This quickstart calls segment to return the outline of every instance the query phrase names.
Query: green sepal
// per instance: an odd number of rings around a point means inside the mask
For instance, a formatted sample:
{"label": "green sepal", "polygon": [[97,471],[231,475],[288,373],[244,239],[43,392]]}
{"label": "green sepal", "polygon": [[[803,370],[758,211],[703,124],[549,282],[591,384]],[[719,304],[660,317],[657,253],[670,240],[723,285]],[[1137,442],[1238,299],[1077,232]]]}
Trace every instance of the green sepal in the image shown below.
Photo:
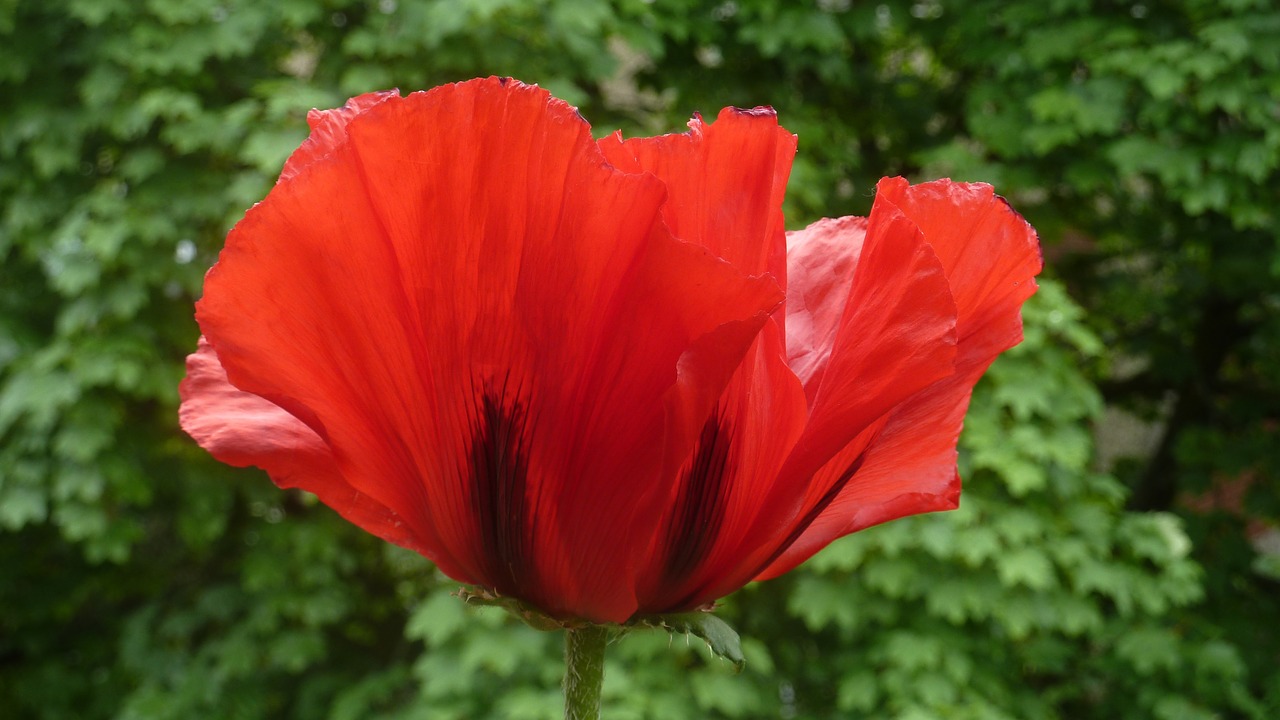
{"label": "green sepal", "polygon": [[[741,672],[745,665],[739,634],[726,622],[713,614],[708,609],[690,612],[635,616],[622,625],[607,624],[615,638],[635,629],[660,629],[672,633],[678,632],[697,637],[706,642],[713,654],[732,663],[736,672]],[[515,598],[505,597],[483,589],[462,587],[456,594],[466,604],[502,608],[533,628],[542,631],[573,629],[595,624],[586,621],[557,619]]]}
{"label": "green sepal", "polygon": [[732,662],[735,672],[741,672],[745,665],[745,658],[742,651],[739,635],[729,624],[712,613],[704,611],[677,613],[636,617],[628,624],[634,626],[659,628],[672,632],[680,632],[698,637],[705,641],[715,655]]}
{"label": "green sepal", "polygon": [[464,588],[459,589],[457,596],[465,603],[471,605],[498,607],[507,611],[534,629],[542,631],[551,631],[576,627],[581,624],[557,620],[526,604],[514,598],[500,596],[482,589]]}

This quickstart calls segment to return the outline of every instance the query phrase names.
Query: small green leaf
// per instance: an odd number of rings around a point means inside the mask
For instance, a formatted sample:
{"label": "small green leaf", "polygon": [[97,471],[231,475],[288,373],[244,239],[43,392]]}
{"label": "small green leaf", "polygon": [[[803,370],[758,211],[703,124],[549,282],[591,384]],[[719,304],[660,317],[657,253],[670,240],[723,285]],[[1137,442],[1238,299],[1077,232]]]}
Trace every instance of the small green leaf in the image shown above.
{"label": "small green leaf", "polygon": [[707,642],[709,647],[714,654],[733,663],[736,672],[740,672],[745,665],[745,658],[742,652],[739,634],[724,621],[709,612],[690,612],[641,617],[633,623],[637,625],[660,628],[673,632],[681,632],[698,637]]}

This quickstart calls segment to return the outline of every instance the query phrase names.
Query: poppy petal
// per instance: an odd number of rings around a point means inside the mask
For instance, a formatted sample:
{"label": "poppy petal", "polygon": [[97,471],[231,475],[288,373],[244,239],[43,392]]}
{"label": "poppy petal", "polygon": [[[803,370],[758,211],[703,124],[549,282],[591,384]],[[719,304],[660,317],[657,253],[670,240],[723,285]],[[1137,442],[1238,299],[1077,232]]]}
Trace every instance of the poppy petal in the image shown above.
{"label": "poppy petal", "polygon": [[[746,529],[758,512],[757,497],[769,488],[789,447],[802,430],[807,412],[803,392],[785,361],[781,315],[776,315],[765,327],[709,417],[699,418],[698,442],[681,468],[640,585],[641,609],[648,613],[688,609],[706,601],[705,588],[734,563]],[[622,170],[651,173],[664,182],[669,192],[662,219],[677,237],[702,245],[746,273],[769,273],[785,283],[786,246],[781,205],[796,146],[795,136],[778,126],[775,112],[767,108],[744,110],[725,108],[711,125],[695,115],[685,133],[623,141],[619,132],[599,142],[608,161]]]}
{"label": "poppy petal", "polygon": [[212,345],[201,336],[197,351],[186,358],[187,373],[179,388],[182,401],[179,413],[180,426],[219,461],[238,467],[256,466],[265,470],[279,487],[306,490],[340,512],[344,518],[375,536],[410,549],[422,551],[423,546],[399,517],[381,504],[347,485],[338,471],[336,460],[326,443],[310,428],[281,408],[260,397],[241,391],[230,384]]}
{"label": "poppy petal", "polygon": [[[892,204],[877,200],[866,223],[848,219],[822,221],[789,237],[791,290],[798,307],[789,306],[788,345],[807,329],[814,334],[797,342],[803,347],[805,391],[811,402],[807,425],[795,443],[769,491],[760,502],[761,511],[745,536],[756,539],[756,547],[742,550],[740,563],[716,588],[724,593],[750,580],[778,557],[840,492],[845,468],[838,473],[819,472],[833,460],[846,454],[854,459],[882,430],[890,410],[917,391],[954,372],[956,311],[941,263],[915,225]],[[832,277],[852,268],[852,282]],[[835,314],[840,317],[834,330],[830,327]]]}
{"label": "poppy petal", "polygon": [[219,265],[210,273],[198,316],[235,384],[285,407],[325,438],[352,486],[396,511],[424,540],[428,555],[452,576],[522,597],[554,614],[620,622],[636,609],[634,571],[647,547],[633,538],[651,536],[656,507],[697,437],[694,417],[705,417],[781,295],[772,279],[746,277],[702,248],[673,239],[658,218],[665,190],[657,178],[621,173],[605,163],[577,112],[537,88],[491,77],[381,102],[346,122],[347,139],[282,183],[233,230]]}
{"label": "poppy petal", "polygon": [[[941,261],[915,224],[895,206],[877,196],[864,233],[856,222],[836,221],[835,228],[848,230],[847,243],[861,246],[847,293],[840,297],[842,281],[813,278],[813,274],[829,276],[850,260],[838,253],[831,254],[832,267],[812,262],[815,243],[799,232],[792,237],[799,261],[788,269],[795,282],[813,293],[825,283],[831,285],[826,305],[811,304],[811,327],[831,338],[800,343],[809,347],[811,356],[825,356],[825,361],[809,366],[805,390],[811,404],[808,425],[793,454],[793,470],[802,476],[816,471],[863,430],[913,393],[954,372],[956,309]],[[826,326],[833,303],[844,306],[833,334]],[[813,227],[816,233],[830,234],[831,226],[821,222]]]}
{"label": "poppy petal", "polygon": [[722,596],[708,592],[736,565],[745,546],[752,550],[758,542],[746,534],[760,510],[759,499],[771,486],[789,448],[803,430],[807,413],[802,387],[786,364],[781,328],[773,321],[766,324],[709,418],[705,420],[697,445],[679,472],[680,482],[675,486],[647,568],[640,581],[641,609],[646,612],[667,612],[693,609]]}
{"label": "poppy petal", "polygon": [[1021,305],[1037,288],[1034,278],[1041,270],[1043,263],[1037,235],[1028,223],[985,183],[960,183],[944,180],[912,185],[902,178],[887,178],[878,185],[878,195],[895,204],[919,227],[943,263],[956,300],[958,315],[957,330],[961,347],[976,343],[989,356],[988,363],[999,353],[1016,345],[1022,338]]}
{"label": "poppy petal", "polygon": [[[410,483],[383,481],[419,471],[407,447],[384,447],[401,436],[389,414],[411,415],[406,402],[423,391],[411,361],[423,340],[406,318],[407,298],[395,279],[396,263],[390,247],[378,234],[379,221],[353,173],[351,145],[343,142],[301,167],[297,175],[283,180],[232,229],[218,263],[206,275],[204,297],[197,303],[197,321],[215,347],[231,384],[280,406],[307,425],[328,444],[345,480],[356,490],[397,513],[423,542],[427,555],[451,575],[470,580],[459,561],[445,550],[436,527],[416,509],[424,504],[423,491]],[[360,448],[383,449],[364,458]]]}
{"label": "poppy petal", "polygon": [[330,110],[313,109],[308,112],[307,121],[310,128],[310,134],[300,147],[287,160],[281,172],[280,180],[286,180],[296,175],[301,169],[327,154],[346,141],[346,128],[350,120],[378,104],[399,96],[395,90],[364,94],[350,99],[342,108]]}
{"label": "poppy petal", "polygon": [[796,136],[777,125],[776,113],[770,108],[739,109],[725,107],[711,125],[698,116],[689,121],[689,132],[656,137],[623,139],[619,131],[598,142],[608,162],[627,172],[647,172],[656,175],[668,189],[668,198],[663,207],[663,219],[676,237],[703,245],[748,275],[772,273],[785,291],[786,245],[783,227],[782,203],[796,148]]}
{"label": "poppy petal", "polygon": [[841,326],[867,229],[867,218],[847,216],[836,219],[821,219],[803,230],[787,234],[790,275],[786,308],[787,324],[787,362],[805,388],[809,404],[813,402],[831,354],[836,346],[836,335]]}
{"label": "poppy petal", "polygon": [[[956,373],[929,386],[895,409],[884,429],[865,452],[858,469],[842,492],[781,557],[758,578],[763,580],[787,572],[838,537],[906,515],[955,508],[959,501],[960,479],[956,471],[956,446],[974,385],[998,355],[1022,340],[1020,306],[1036,289],[1034,277],[1042,267],[1038,241],[1032,228],[986,185],[940,181],[911,187],[899,178],[882,181],[878,198],[896,204],[919,226],[942,260],[959,310]],[[821,473],[829,475],[840,472],[840,460],[828,464]]]}

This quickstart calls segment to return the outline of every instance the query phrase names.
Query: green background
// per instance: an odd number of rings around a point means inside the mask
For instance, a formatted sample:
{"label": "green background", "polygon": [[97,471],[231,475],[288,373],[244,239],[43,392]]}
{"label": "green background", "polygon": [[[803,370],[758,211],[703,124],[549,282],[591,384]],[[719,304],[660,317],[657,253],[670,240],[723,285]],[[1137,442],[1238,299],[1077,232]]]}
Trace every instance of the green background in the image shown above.
{"label": "green background", "polygon": [[1276,718],[1280,708],[1280,506],[1280,224],[1280,12],[1267,0],[736,1],[646,0],[280,0],[0,0],[0,716],[20,718],[557,718],[560,637],[527,629],[493,609],[465,609],[425,560],[367,537],[306,495],[278,491],[260,472],[217,465],[176,429],[177,385],[197,335],[191,306],[228,228],[269,188],[286,156],[305,136],[305,111],[388,86],[410,91],[482,74],[516,75],[580,106],[600,135],[620,127],[631,135],[680,130],[691,112],[769,104],[801,141],[786,211],[792,229],[822,215],[865,214],[880,175],[991,181],[1041,232],[1048,264],[1041,291],[1026,307],[1027,341],[999,361],[978,388],[962,442],[963,509],[891,523],[838,542],[797,572],[730,597],[723,612],[746,636],[747,670],[739,676],[697,644],[656,632],[630,635],[611,647],[605,687],[606,718]]}

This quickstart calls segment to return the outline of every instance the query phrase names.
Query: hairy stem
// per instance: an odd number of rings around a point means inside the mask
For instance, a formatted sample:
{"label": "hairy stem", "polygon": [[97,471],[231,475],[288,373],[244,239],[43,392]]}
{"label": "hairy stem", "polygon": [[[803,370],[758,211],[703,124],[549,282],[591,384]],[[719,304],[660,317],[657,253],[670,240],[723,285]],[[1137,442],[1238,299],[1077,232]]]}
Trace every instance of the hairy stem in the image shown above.
{"label": "hairy stem", "polygon": [[600,720],[600,697],[603,677],[605,648],[609,631],[606,627],[589,625],[576,629],[566,630],[565,654],[566,668],[564,683],[566,720]]}

